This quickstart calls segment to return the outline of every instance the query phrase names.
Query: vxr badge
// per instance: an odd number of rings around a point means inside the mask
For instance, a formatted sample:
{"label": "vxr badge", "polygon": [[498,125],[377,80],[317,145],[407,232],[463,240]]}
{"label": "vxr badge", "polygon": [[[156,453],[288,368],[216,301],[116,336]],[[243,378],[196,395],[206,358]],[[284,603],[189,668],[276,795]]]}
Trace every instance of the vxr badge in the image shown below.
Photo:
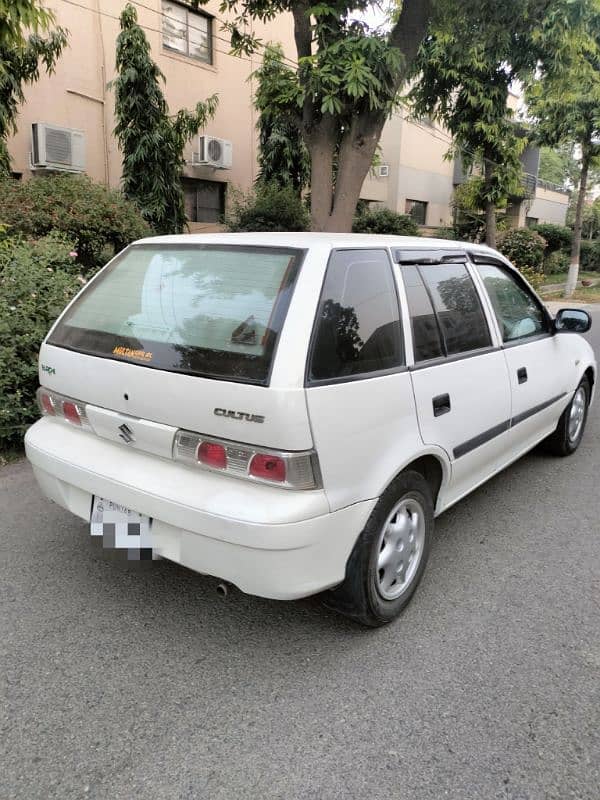
{"label": "vxr badge", "polygon": [[135,441],[135,437],[132,431],[127,424],[122,424],[119,428],[119,436],[125,443],[129,444]]}

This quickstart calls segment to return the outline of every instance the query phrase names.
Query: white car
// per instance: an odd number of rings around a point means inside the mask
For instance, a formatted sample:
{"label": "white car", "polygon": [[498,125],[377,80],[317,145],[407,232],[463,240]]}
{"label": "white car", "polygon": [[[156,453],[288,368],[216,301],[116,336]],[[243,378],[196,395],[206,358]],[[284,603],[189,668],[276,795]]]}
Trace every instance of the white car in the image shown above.
{"label": "white car", "polygon": [[245,592],[269,598],[294,599],[328,590],[328,603],[364,624],[375,626],[392,620],[409,601],[423,573],[429,552],[435,517],[543,440],[560,456],[574,452],[581,441],[596,379],[596,364],[591,346],[576,333],[588,330],[592,321],[583,310],[563,310],[553,320],[536,294],[502,255],[482,245],[420,238],[308,233],[172,235],[141,240],[120,253],[80,293],[54,325],[41,347],[39,402],[43,417],[26,432],[26,452],[41,488],[49,498],[89,522],[92,534],[136,557],[162,557],[233,584]]}

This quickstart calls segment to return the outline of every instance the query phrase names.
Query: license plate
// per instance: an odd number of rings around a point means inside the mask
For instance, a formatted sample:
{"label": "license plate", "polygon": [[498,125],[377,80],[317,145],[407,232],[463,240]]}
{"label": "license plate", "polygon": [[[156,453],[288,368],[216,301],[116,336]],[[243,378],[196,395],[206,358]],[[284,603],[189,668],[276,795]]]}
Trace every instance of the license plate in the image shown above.
{"label": "license plate", "polygon": [[90,532],[93,537],[103,537],[103,547],[125,550],[131,553],[139,551],[151,551],[152,544],[151,537],[151,519],[124,506],[94,495],[90,523]]}

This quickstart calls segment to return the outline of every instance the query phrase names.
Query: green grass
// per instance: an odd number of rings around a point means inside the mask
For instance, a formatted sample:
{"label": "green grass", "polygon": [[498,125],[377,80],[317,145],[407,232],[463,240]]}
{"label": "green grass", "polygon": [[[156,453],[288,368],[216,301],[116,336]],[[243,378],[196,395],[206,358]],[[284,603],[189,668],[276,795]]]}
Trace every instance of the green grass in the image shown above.
{"label": "green grass", "polygon": [[[568,275],[567,271],[559,273],[544,276],[544,280],[545,284],[550,285],[566,283]],[[579,276],[579,280],[586,278],[595,279],[600,280],[600,272],[582,271],[580,269]]]}
{"label": "green grass", "polygon": [[584,287],[578,288],[568,300],[562,297],[562,292],[556,292],[549,294],[544,294],[544,300],[547,301],[551,300],[562,301],[567,305],[570,300],[577,302],[590,303],[600,303],[600,284],[592,287]]}

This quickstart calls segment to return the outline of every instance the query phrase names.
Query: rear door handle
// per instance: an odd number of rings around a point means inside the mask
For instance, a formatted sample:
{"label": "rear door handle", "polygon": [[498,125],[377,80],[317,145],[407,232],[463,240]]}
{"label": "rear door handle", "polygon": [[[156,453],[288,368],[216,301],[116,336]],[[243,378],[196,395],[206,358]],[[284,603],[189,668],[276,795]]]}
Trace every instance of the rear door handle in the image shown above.
{"label": "rear door handle", "polygon": [[451,410],[451,403],[450,399],[449,394],[444,394],[436,396],[432,399],[433,411],[435,417],[437,417],[450,412]]}
{"label": "rear door handle", "polygon": [[523,367],[517,370],[518,383],[521,384],[527,382],[528,378],[527,369]]}

